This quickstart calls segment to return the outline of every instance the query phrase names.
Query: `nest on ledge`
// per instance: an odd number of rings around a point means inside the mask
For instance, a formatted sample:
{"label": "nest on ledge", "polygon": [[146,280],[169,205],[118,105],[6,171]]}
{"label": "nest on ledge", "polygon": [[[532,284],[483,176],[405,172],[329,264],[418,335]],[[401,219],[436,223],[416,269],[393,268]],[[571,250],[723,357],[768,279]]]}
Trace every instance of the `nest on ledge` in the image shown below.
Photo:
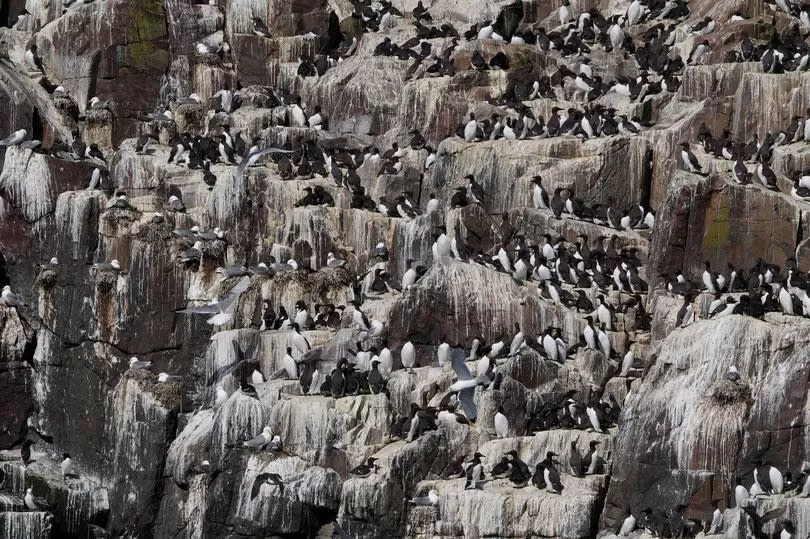
{"label": "nest on ledge", "polygon": [[332,269],[323,269],[316,272],[299,271],[286,271],[277,273],[274,277],[274,280],[282,285],[287,285],[294,282],[307,291],[312,298],[324,298],[337,289],[340,289],[351,284],[352,280],[347,271],[343,268],[336,268]]}
{"label": "nest on ledge", "polygon": [[203,242],[202,249],[202,254],[205,262],[209,262],[212,260],[223,261],[227,250],[227,244],[225,241],[217,239],[218,240],[207,241]]}
{"label": "nest on ledge", "polygon": [[223,63],[222,59],[219,54],[215,53],[196,53],[194,57],[194,63],[198,65],[204,65],[212,67],[221,67]]}
{"label": "nest on ledge", "polygon": [[154,223],[150,221],[139,229],[135,237],[143,242],[160,246],[168,244],[171,238],[171,233],[163,223]]}
{"label": "nest on ledge", "polygon": [[36,279],[36,283],[41,289],[48,290],[53,288],[57,282],[57,274],[55,270],[48,269],[41,272]]}
{"label": "nest on ledge", "polygon": [[715,384],[712,390],[712,397],[715,402],[725,405],[732,404],[739,402],[748,402],[751,397],[751,390],[749,386],[739,382],[723,379]]}
{"label": "nest on ledge", "polygon": [[88,109],[85,114],[85,118],[88,125],[92,125],[111,124],[113,120],[113,115],[111,111],[107,109]]}
{"label": "nest on ledge", "polygon": [[159,382],[151,387],[151,392],[157,401],[164,407],[171,410],[175,409],[179,409],[183,399],[183,387],[181,382]]}
{"label": "nest on ledge", "polygon": [[68,116],[72,118],[76,118],[79,113],[78,105],[71,99],[66,97],[53,98],[54,107],[63,115]]}
{"label": "nest on ledge", "polygon": [[121,224],[128,226],[132,223],[138,220],[139,216],[137,211],[115,207],[113,206],[104,211],[101,217],[106,221],[117,226]]}
{"label": "nest on ledge", "polygon": [[111,293],[116,289],[118,273],[117,272],[111,271],[97,271],[96,287],[100,293]]}

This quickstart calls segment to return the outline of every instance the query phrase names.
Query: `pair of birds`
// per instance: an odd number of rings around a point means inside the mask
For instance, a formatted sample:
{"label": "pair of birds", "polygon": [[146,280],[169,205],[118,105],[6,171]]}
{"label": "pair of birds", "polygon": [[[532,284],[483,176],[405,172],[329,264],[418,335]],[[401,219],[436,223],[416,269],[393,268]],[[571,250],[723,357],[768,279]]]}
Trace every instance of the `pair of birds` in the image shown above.
{"label": "pair of birds", "polygon": [[[128,365],[129,370],[134,371],[145,371],[151,368],[153,362],[141,360],[134,356],[130,358]],[[164,372],[158,373],[158,383],[182,383],[184,377],[177,375],[170,375]]]}

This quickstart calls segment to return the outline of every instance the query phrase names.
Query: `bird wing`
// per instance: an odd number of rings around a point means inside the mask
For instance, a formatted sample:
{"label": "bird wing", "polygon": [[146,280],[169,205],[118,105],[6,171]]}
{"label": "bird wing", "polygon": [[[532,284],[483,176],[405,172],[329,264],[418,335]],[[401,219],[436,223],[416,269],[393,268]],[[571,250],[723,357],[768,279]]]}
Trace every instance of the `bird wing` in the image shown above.
{"label": "bird wing", "polygon": [[458,380],[469,380],[473,378],[465,362],[466,360],[466,355],[461,347],[455,347],[451,349],[451,365],[457,376]]}
{"label": "bird wing", "polygon": [[245,444],[251,447],[259,447],[265,444],[265,437],[260,434],[256,436],[249,440],[244,442]]}
{"label": "bird wing", "polygon": [[470,421],[474,421],[477,417],[477,408],[474,402],[474,396],[475,388],[468,388],[458,392],[458,400],[462,407],[467,417]]}
{"label": "bird wing", "polygon": [[257,496],[261,489],[262,485],[266,482],[268,478],[271,474],[269,473],[263,473],[256,476],[253,483],[251,490],[251,499],[253,499]]}
{"label": "bird wing", "polygon": [[237,284],[231,289],[226,297],[219,301],[219,308],[224,311],[226,309],[239,298],[239,296],[250,286],[250,278],[244,275]]}
{"label": "bird wing", "polygon": [[175,311],[179,313],[198,314],[215,314],[220,312],[220,303],[211,303],[203,305],[188,307],[185,309]]}
{"label": "bird wing", "polygon": [[256,155],[257,159],[264,155],[276,153],[292,153],[292,150],[285,150],[277,148],[268,148],[258,152],[254,152],[251,154],[246,154],[238,165],[236,177],[237,183],[241,180],[247,167],[248,160]]}

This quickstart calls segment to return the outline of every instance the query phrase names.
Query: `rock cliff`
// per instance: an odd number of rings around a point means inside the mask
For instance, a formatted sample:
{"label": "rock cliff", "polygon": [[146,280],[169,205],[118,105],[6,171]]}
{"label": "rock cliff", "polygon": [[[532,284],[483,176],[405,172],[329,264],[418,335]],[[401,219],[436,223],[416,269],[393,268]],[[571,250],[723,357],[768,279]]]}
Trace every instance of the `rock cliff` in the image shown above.
{"label": "rock cliff", "polygon": [[[810,407],[809,168],[808,10],[791,1],[523,0],[209,0],[7,0],[0,5],[0,136],[11,135],[0,148],[0,284],[0,453],[0,536],[15,539],[50,537],[542,537],[650,536],[803,537],[810,535]],[[723,523],[710,530],[716,508]],[[684,142],[700,166],[690,165]]]}

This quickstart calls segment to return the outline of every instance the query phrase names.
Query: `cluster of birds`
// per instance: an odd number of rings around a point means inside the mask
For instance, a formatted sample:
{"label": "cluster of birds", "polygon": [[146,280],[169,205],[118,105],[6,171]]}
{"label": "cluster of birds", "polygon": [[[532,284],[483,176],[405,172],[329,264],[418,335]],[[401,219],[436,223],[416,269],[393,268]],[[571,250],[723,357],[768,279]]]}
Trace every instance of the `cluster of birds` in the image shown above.
{"label": "cluster of birds", "polygon": [[559,219],[564,215],[568,218],[585,221],[619,230],[653,230],[655,225],[655,216],[651,209],[646,208],[641,204],[632,205],[629,209],[618,206],[612,197],[608,197],[607,204],[596,204],[589,206],[580,198],[576,197],[575,187],[556,187],[551,196],[543,185],[543,178],[539,175],[534,175],[531,180],[532,206],[536,209],[546,209],[551,210],[555,218]]}
{"label": "cluster of birds", "polygon": [[[617,236],[600,236],[592,247],[589,238],[583,233],[577,237],[577,241],[570,243],[563,237],[554,239],[547,233],[542,236],[543,242],[533,242],[518,234],[514,234],[506,213],[501,227],[502,242],[495,254],[470,253],[457,232],[451,240],[443,226],[438,228],[433,246],[434,262],[451,258],[479,265],[511,275],[517,282],[534,281],[542,283],[541,296],[554,304],[563,304],[579,311],[592,312],[598,308],[610,309],[606,302],[604,294],[611,290],[636,295],[648,292],[648,284],[639,274],[643,266],[638,257],[639,249],[632,246],[616,250]],[[609,317],[602,315],[599,320],[609,329],[613,329]],[[561,285],[572,286],[576,294],[570,292]],[[589,292],[597,303],[588,297]]]}
{"label": "cluster of birds", "polygon": [[[566,135],[587,138],[637,134],[653,127],[637,116],[630,118],[594,101],[612,92],[640,103],[653,94],[677,91],[685,65],[700,63],[712,48],[704,37],[714,32],[717,23],[708,17],[690,29],[699,38],[686,57],[672,57],[676,26],[662,21],[681,21],[690,15],[686,0],[633,0],[625,13],[605,18],[596,8],[577,14],[567,0],[557,9],[560,25],[552,30],[511,24],[509,15],[521,2],[505,7],[497,19],[476,24],[462,34],[465,39],[535,46],[540,52],[557,51],[577,64],[560,66],[551,77],[518,72],[503,95],[491,101],[506,108],[481,121],[472,114],[455,131],[465,141],[536,139]],[[445,423],[474,424],[478,418],[475,391],[500,391],[504,376],[498,369],[505,359],[528,353],[561,364],[579,349],[596,350],[611,360],[617,357],[608,333],[616,330],[616,311],[633,312],[636,325],[625,330],[649,330],[650,319],[640,296],[648,291],[637,248],[616,248],[618,236],[578,237],[575,243],[546,234],[534,242],[515,232],[507,212],[499,227],[502,242],[491,252],[471,253],[456,230],[452,238],[439,226],[432,249],[435,262],[450,257],[508,274],[518,282],[539,281],[542,298],[584,314],[584,328],[576,344],[569,345],[560,327],[549,326],[536,337],[516,326],[514,335],[504,334],[491,343],[477,336],[468,347],[443,343],[437,349],[438,364],[456,375],[437,407],[411,404],[409,414],[396,414],[391,435],[410,443]],[[344,148],[316,139],[283,148],[270,148],[258,137],[246,143],[240,131],[230,129],[227,117],[245,103],[273,108],[274,125],[329,130],[329,121],[318,105],[309,110],[300,97],[268,87],[217,91],[210,103],[209,117],[223,116],[217,134],[178,134],[170,140],[168,163],[202,171],[204,183],[212,190],[217,182],[212,165],[235,166],[238,181],[248,168],[269,159],[282,179],[330,179],[351,194],[351,207],[406,220],[440,211],[442,205],[433,193],[423,209],[413,195],[418,189],[406,190],[392,200],[368,197],[357,169],[370,167],[375,174],[404,175],[415,186],[438,157],[419,130],[410,131],[408,148],[394,144],[382,154],[377,147]],[[254,345],[244,352],[234,340],[234,361],[211,375],[212,408],[219,411],[231,396],[222,381],[230,374],[239,380],[239,393],[258,399],[255,386],[276,377],[298,380],[303,392],[341,398],[348,395],[387,393],[387,382],[398,367],[410,372],[418,365],[417,344],[408,339],[395,355],[385,341],[382,321],[370,319],[361,309],[363,294],[346,306],[315,305],[314,317],[303,300],[296,303],[294,315],[264,299],[261,329],[291,331],[291,339],[278,372],[264,376]],[[792,258],[784,269],[759,261],[747,278],[731,264],[725,274],[713,272],[707,262],[702,278],[703,290],[715,296],[705,315],[712,318],[741,313],[758,317],[771,310],[810,317],[809,274],[800,272]],[[416,36],[396,45],[386,36],[372,54],[413,61],[406,77],[455,76],[454,58],[461,35],[450,25],[432,26],[432,17],[420,0],[411,13]],[[389,1],[354,0],[350,24],[342,24],[332,12],[325,42],[317,54],[300,57],[298,76],[318,77],[356,52],[363,31],[387,33],[402,15]],[[810,139],[810,122],[797,116],[786,130],[744,143],[733,142],[728,132],[715,139],[705,127],[697,139],[707,154],[734,161],[734,180],[746,184],[755,174],[767,189],[779,190],[770,162],[776,146]],[[621,406],[613,395],[594,387],[581,403],[572,392],[550,396],[527,412],[525,434],[559,428],[604,433],[618,422]],[[620,231],[653,230],[655,216],[643,205],[585,204],[572,187],[547,192],[539,175],[531,180],[532,207]],[[486,471],[483,454],[477,452],[460,469],[466,488],[479,489],[491,478],[507,478],[517,489],[528,485],[557,494],[563,493],[559,455],[550,450],[532,469],[513,449]],[[305,270],[293,259],[280,262],[271,257],[268,263],[219,267],[222,280],[237,280],[222,298],[176,312],[211,315],[207,322],[218,327],[234,319],[228,311],[250,285],[250,276]],[[761,61],[767,73],[807,69],[808,46],[788,34],[773,37],[768,45],[754,45],[749,37],[729,57],[736,61]],[[810,497],[810,478],[804,469],[795,481],[764,461],[755,468],[750,490],[739,484],[734,493],[739,507],[748,507],[755,497],[792,491]],[[328,373],[322,373],[304,331],[317,328],[335,330],[344,327],[360,330],[364,336]],[[376,265],[355,280],[370,276],[367,295],[403,292],[418,281],[427,269],[410,259],[400,283],[392,282],[386,269],[387,249],[381,244],[375,248]],[[694,524],[683,518],[684,505],[668,513],[648,508],[624,519],[619,536],[641,527],[656,536],[673,536]],[[216,227],[206,232],[197,225],[172,232],[187,247],[178,257],[179,263],[198,269],[211,242],[227,242],[225,231]],[[640,74],[605,82],[586,55],[597,45],[606,51],[635,57]],[[601,455],[595,439],[584,454],[571,440],[568,469],[574,477],[603,473],[610,457]],[[89,159],[100,164],[90,171],[89,189],[104,188],[107,159],[95,144],[85,147],[78,136],[69,151],[74,159]],[[586,103],[580,108],[553,108],[548,119],[536,116],[523,102],[565,94],[566,84]],[[685,298],[677,323],[684,326],[694,319],[692,303],[700,288],[681,275],[666,278],[668,291]],[[447,202],[450,209],[487,202],[487,193],[470,174]],[[282,452],[281,437],[266,426],[259,435],[228,446]],[[295,206],[335,206],[335,198],[323,185],[307,186]],[[503,50],[488,58],[475,49],[469,64],[477,71],[514,68]],[[282,475],[263,471],[252,481],[251,500],[268,487],[284,491]],[[810,9],[779,0],[775,5],[810,29]],[[505,438],[515,431],[502,405],[492,419],[495,436]],[[20,129],[0,142],[40,151],[42,145]],[[810,199],[810,171],[795,173],[793,196]],[[685,142],[680,156],[684,169],[701,174],[702,167]],[[158,137],[149,133],[138,138],[135,153],[151,156]],[[119,191],[106,211],[140,211]],[[226,42],[217,45],[197,44],[197,53],[227,56],[231,50]],[[380,469],[375,456],[349,472],[364,478]],[[417,152],[425,156],[416,175],[409,177],[405,157]],[[615,372],[628,377],[635,359],[629,346]],[[27,489],[24,501],[29,510],[43,510],[50,506]],[[0,298],[6,306],[24,307],[22,300],[6,285]],[[171,108],[146,116],[155,125],[175,121]],[[437,505],[440,495],[435,490],[409,501],[416,505]],[[166,212],[186,212],[179,192],[166,200]],[[151,362],[132,357],[127,364],[132,371],[151,370]],[[88,105],[90,111],[110,110],[112,104],[93,96]],[[253,34],[271,39],[266,23],[254,17]],[[118,260],[92,265],[95,271],[122,271]],[[60,467],[65,478],[74,475],[72,459],[65,453]],[[347,263],[330,252],[324,269],[343,268]],[[605,298],[609,292],[623,293],[630,299],[615,307]],[[628,28],[644,23],[652,23],[635,43]],[[161,372],[157,383],[182,383],[182,377]],[[722,529],[722,512],[717,508],[709,531]],[[25,54],[28,65],[39,66],[35,45]],[[30,439],[20,450],[24,465],[30,463]],[[194,93],[176,105],[203,105]],[[53,99],[71,99],[61,85],[53,91]],[[163,213],[154,213],[151,222],[163,223]],[[368,339],[379,339],[380,345],[363,346]],[[789,534],[793,523],[783,521],[782,528]],[[438,48],[427,40],[446,39]],[[58,263],[54,258],[47,269],[55,272]],[[758,163],[752,174],[745,162]]]}
{"label": "cluster of birds", "polygon": [[[676,326],[684,327],[695,321],[699,314],[706,318],[719,319],[733,314],[745,315],[761,319],[767,312],[780,312],[787,315],[810,317],[810,276],[800,270],[794,257],[790,257],[787,261],[784,269],[777,265],[766,263],[760,258],[749,271],[747,277],[744,271],[729,263],[725,272],[713,271],[709,262],[705,261],[700,283],[695,283],[686,278],[681,272],[676,275],[664,275],[666,290],[677,297],[683,298],[683,303],[676,317]],[[711,294],[713,298],[704,313],[697,313],[692,303],[701,292]]]}
{"label": "cluster of birds", "polygon": [[[810,122],[801,116],[795,115],[786,129],[773,133],[768,133],[760,140],[758,134],[754,133],[750,141],[734,141],[730,132],[726,130],[720,137],[713,136],[706,126],[702,124],[698,137],[698,142],[704,153],[709,156],[734,162],[732,179],[736,184],[745,185],[754,182],[771,191],[781,192],[776,174],[770,165],[772,161],[775,149],[781,146],[799,142],[810,143]],[[790,192],[793,197],[802,200],[810,200],[810,169],[794,170],[791,178],[793,185]],[[691,150],[689,142],[683,142],[680,159],[683,169],[692,173],[706,175],[700,161]],[[749,170],[748,163],[755,163],[754,171]],[[810,108],[806,114],[810,118]]]}
{"label": "cluster of birds", "polygon": [[[561,479],[561,470],[556,467],[563,465],[556,459],[559,455],[552,451],[546,452],[545,458],[536,463],[533,472],[527,463],[521,460],[516,450],[509,450],[489,471],[491,479],[486,479],[486,472],[482,461],[487,459],[477,451],[470,462],[464,464],[463,476],[466,477],[465,489],[479,489],[488,481],[499,478],[507,478],[515,488],[523,488],[530,483],[538,489],[555,494],[562,494],[564,489]],[[595,474],[604,473],[604,460],[599,456],[598,449],[599,441],[593,439],[589,444],[588,450],[583,456],[576,447],[577,441],[572,441],[570,447],[568,472],[575,477],[582,477]]]}
{"label": "cluster of birds", "polygon": [[[776,74],[794,71],[807,71],[810,58],[810,48],[801,33],[810,31],[810,12],[808,6],[799,4],[788,0],[781,0],[770,3],[773,10],[779,12],[780,16],[794,19],[796,24],[787,24],[781,36],[775,28],[769,29],[771,38],[757,45],[750,36],[745,36],[741,41],[738,49],[730,50],[726,53],[724,62],[728,63],[741,62],[760,62],[763,68],[763,72]],[[747,20],[737,11],[730,20],[734,22]],[[760,18],[757,22],[758,26],[764,22]]]}
{"label": "cluster of birds", "polygon": [[[747,489],[743,484],[743,478],[739,477],[733,492],[735,506],[743,511],[748,517],[745,531],[749,537],[764,537],[768,535],[762,529],[767,523],[782,516],[786,511],[786,506],[776,506],[766,511],[761,515],[757,513],[756,499],[773,495],[795,496],[801,498],[810,498],[810,468],[803,464],[795,481],[789,472],[783,475],[780,470],[763,459],[759,459],[753,469],[751,486]],[[726,512],[720,508],[722,500],[716,498],[712,503],[713,510],[711,520],[704,522],[682,516],[689,504],[679,504],[669,511],[647,507],[635,513],[629,508],[618,532],[619,537],[629,536],[637,529],[645,531],[654,537],[680,537],[686,535],[693,536],[723,534]],[[795,537],[796,529],[794,522],[788,519],[782,519],[777,530],[780,539],[791,539]]]}
{"label": "cluster of birds", "polygon": [[478,121],[474,113],[470,113],[467,121],[460,124],[456,130],[456,135],[468,142],[503,139],[510,140],[541,139],[565,135],[581,137],[585,140],[602,136],[621,135],[632,136],[648,129],[653,126],[636,116],[629,120],[626,115],[615,116],[616,109],[598,104],[593,104],[581,110],[571,107],[566,110],[554,106],[547,123],[542,116],[537,119],[529,107],[521,106],[518,110],[511,108],[504,114],[493,113],[490,118]]}

